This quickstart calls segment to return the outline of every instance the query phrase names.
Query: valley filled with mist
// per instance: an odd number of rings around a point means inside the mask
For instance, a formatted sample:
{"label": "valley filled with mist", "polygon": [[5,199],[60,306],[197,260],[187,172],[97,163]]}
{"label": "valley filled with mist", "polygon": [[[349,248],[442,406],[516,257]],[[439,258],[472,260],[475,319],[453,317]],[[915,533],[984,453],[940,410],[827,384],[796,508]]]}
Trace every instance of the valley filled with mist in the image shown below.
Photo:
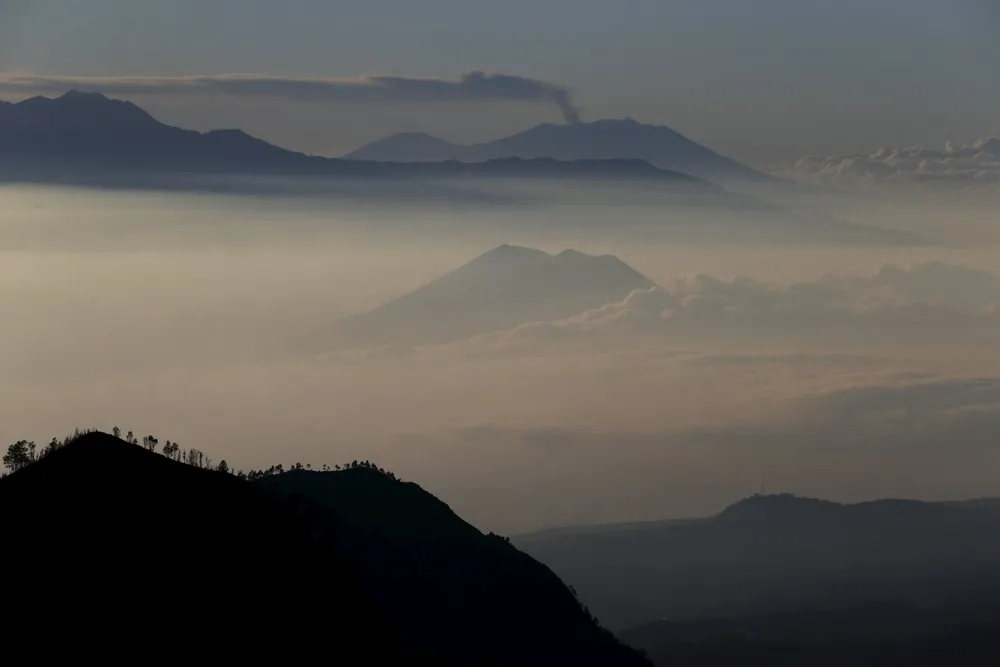
{"label": "valley filled with mist", "polygon": [[[683,203],[632,185],[459,180],[300,192],[236,178],[174,188],[80,188],[19,184],[0,186],[0,300],[6,305],[0,343],[0,437],[40,439],[82,425],[110,430],[113,420],[172,437],[246,468],[295,459],[319,463],[368,458],[419,482],[479,527],[508,534],[555,526],[710,515],[760,488],[850,502],[882,497],[957,499],[996,494],[1000,456],[994,446],[1000,419],[1000,235],[988,196],[800,193],[760,200],[783,208],[776,214]],[[784,235],[774,221],[785,212],[914,235],[914,244]],[[432,283],[436,284],[367,319],[351,337],[338,337],[342,323]],[[591,265],[580,254],[621,260]]]}

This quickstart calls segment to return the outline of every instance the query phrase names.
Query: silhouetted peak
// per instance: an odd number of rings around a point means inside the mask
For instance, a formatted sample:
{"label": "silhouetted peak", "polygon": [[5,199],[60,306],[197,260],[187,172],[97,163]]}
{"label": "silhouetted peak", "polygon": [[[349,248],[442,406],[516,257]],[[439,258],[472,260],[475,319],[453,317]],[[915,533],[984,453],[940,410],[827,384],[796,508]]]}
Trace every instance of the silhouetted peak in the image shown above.
{"label": "silhouetted peak", "polygon": [[367,161],[382,161],[391,156],[406,155],[412,152],[418,156],[417,161],[447,161],[455,159],[454,153],[459,147],[445,140],[423,132],[400,132],[382,138],[370,143],[355,151],[344,156],[347,159]]}
{"label": "silhouetted peak", "polygon": [[68,102],[106,102],[110,101],[108,97],[98,92],[87,92],[76,90],[70,90],[55,99]]}
{"label": "silhouetted peak", "polygon": [[108,98],[101,93],[71,90],[55,98],[39,96],[26,99],[7,108],[20,123],[45,127],[54,132],[67,128],[73,128],[77,130],[82,126],[90,128],[127,129],[145,129],[162,125],[142,109],[129,101]]}
{"label": "silhouetted peak", "polygon": [[798,496],[787,494],[755,495],[734,503],[721,512],[719,518],[731,518],[746,519],[750,518],[769,519],[776,519],[800,517],[805,518],[824,516],[830,512],[845,508],[841,503]]}
{"label": "silhouetted peak", "polygon": [[483,260],[489,260],[512,261],[522,259],[548,259],[552,256],[543,251],[527,247],[507,244],[503,244],[485,253],[474,259],[472,263]]}
{"label": "silhouetted peak", "polygon": [[136,447],[121,439],[100,431],[93,431],[81,434],[57,452],[67,452],[76,455],[89,453],[106,452],[121,453],[137,451]]}
{"label": "silhouetted peak", "polygon": [[93,479],[109,479],[117,475],[143,475],[161,469],[165,465],[175,465],[171,461],[144,448],[102,432],[95,431],[79,435],[53,451],[40,457],[37,462],[27,467],[12,478],[22,478],[26,481],[33,478],[50,476],[54,479],[69,476],[89,476]]}

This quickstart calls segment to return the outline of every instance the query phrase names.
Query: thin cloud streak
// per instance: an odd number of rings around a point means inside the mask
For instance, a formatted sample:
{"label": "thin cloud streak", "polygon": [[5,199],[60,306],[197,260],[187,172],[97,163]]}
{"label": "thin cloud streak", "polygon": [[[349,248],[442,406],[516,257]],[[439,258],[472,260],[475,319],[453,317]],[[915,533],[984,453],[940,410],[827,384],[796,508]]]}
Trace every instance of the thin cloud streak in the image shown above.
{"label": "thin cloud streak", "polygon": [[308,78],[280,77],[257,74],[228,74],[150,77],[110,76],[90,77],[13,74],[0,75],[0,93],[15,94],[37,94],[60,93],[70,90],[118,95],[204,94],[249,97],[270,97],[314,101],[373,102],[494,101],[519,101],[544,103],[556,106],[567,123],[580,123],[580,114],[572,101],[570,91],[559,85],[519,76],[473,70],[461,74],[457,80],[387,76],[366,76],[355,78]]}

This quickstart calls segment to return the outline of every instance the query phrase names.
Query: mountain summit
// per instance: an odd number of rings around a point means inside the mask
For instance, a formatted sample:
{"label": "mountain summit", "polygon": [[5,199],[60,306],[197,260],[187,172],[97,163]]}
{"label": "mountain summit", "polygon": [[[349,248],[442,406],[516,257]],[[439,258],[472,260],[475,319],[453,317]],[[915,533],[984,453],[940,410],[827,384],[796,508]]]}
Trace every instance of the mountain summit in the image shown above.
{"label": "mountain summit", "polygon": [[631,158],[645,160],[658,167],[688,174],[724,185],[739,183],[777,183],[776,179],[714,152],[666,126],[642,124],[630,118],[572,124],[542,124],[514,135],[488,142],[471,145],[454,144],[425,134],[408,133],[392,135],[362,147],[344,156],[349,159],[402,162],[436,161],[449,159],[475,162],[508,157],[532,158],[549,157],[562,160]]}
{"label": "mountain summit", "polygon": [[634,290],[651,288],[655,283],[613,255],[594,256],[568,249],[553,255],[540,250],[506,244],[495,248],[442,277],[371,311],[344,320],[335,328],[334,337],[337,342],[352,346],[413,345],[447,342],[516,326],[523,323],[567,317],[623,299]]}

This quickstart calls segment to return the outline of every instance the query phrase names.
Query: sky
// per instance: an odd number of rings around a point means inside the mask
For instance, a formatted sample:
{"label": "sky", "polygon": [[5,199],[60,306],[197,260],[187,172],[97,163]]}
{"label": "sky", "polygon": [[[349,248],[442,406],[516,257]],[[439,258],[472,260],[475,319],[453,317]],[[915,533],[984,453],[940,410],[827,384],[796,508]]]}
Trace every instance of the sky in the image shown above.
{"label": "sky", "polygon": [[[718,0],[565,0],[489,2],[482,0],[342,0],[291,0],[281,3],[258,0],[0,0],[0,72],[3,76],[108,77],[164,77],[251,74],[282,78],[354,79],[371,75],[456,81],[464,72],[478,70],[543,82],[572,95],[585,120],[628,116],[644,122],[668,125],[717,150],[753,164],[846,152],[869,152],[882,145],[942,146],[948,140],[964,143],[996,134],[1000,105],[1000,48],[993,44],[1000,16],[992,0],[896,0],[823,2]],[[526,99],[317,99],[286,91],[270,97],[197,93],[128,94],[164,121],[197,129],[240,127],[276,143],[313,153],[336,155],[395,131],[425,131],[458,141],[486,140],[562,117],[555,105]],[[29,91],[0,91],[5,98],[23,96]]]}

